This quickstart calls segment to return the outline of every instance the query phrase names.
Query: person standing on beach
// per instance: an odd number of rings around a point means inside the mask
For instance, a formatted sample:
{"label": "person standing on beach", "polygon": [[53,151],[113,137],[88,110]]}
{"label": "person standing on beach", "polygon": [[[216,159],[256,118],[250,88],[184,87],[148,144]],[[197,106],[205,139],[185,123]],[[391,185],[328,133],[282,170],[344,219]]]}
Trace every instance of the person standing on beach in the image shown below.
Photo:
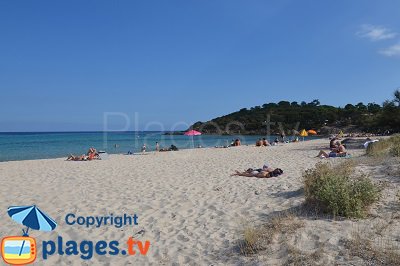
{"label": "person standing on beach", "polygon": [[146,151],[146,144],[143,144],[142,149],[141,148],[142,153],[145,153]]}
{"label": "person standing on beach", "polygon": [[155,148],[157,152],[160,150],[159,144],[157,141],[156,144]]}

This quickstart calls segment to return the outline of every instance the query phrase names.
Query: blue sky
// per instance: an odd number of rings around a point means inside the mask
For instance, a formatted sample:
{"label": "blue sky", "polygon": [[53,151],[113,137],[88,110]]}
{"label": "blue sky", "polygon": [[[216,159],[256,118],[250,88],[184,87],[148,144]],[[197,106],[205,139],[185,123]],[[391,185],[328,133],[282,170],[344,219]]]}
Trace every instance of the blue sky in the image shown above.
{"label": "blue sky", "polygon": [[131,125],[125,125],[126,117],[118,115],[109,116],[107,129],[133,129],[135,112],[138,112],[138,129],[161,129],[157,126],[148,127],[148,122],[161,123],[165,129],[181,129],[198,120],[205,121],[243,108],[281,100],[298,101],[318,99],[324,104],[342,106],[348,103],[369,102],[381,103],[392,96],[393,91],[400,86],[400,38],[399,1],[302,1],[298,0],[254,1],[182,1],[0,1],[0,131],[36,131],[103,130],[104,113],[122,113],[128,116]]}

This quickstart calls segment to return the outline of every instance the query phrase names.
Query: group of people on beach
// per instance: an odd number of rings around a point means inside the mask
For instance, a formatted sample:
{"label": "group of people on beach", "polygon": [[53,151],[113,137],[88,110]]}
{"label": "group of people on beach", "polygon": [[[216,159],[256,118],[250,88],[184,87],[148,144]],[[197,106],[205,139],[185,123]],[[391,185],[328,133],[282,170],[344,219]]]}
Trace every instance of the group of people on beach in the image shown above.
{"label": "group of people on beach", "polygon": [[256,146],[259,147],[266,146],[270,146],[271,144],[265,139],[267,138],[262,138],[261,140],[261,138],[256,141]]}
{"label": "group of people on beach", "polygon": [[[158,152],[174,151],[178,151],[179,150],[178,147],[172,144],[167,148],[160,148],[160,146],[158,142],[156,142],[155,145],[155,151]],[[144,154],[148,151],[147,145],[145,144],[143,144],[141,148],[141,153]],[[127,153],[127,155],[132,155],[133,153],[133,152],[129,150]]]}
{"label": "group of people on beach", "polygon": [[279,144],[280,143],[288,143],[299,142],[299,138],[297,137],[294,138],[290,140],[291,139],[286,139],[284,135],[281,135],[281,137],[276,137],[273,142],[270,143],[266,138],[258,139],[255,144],[256,144],[257,147],[274,146]]}
{"label": "group of people on beach", "polygon": [[99,155],[96,149],[92,147],[91,146],[86,154],[79,155],[81,156],[76,156],[71,154],[68,156],[67,161],[86,161],[90,160],[99,159]]}

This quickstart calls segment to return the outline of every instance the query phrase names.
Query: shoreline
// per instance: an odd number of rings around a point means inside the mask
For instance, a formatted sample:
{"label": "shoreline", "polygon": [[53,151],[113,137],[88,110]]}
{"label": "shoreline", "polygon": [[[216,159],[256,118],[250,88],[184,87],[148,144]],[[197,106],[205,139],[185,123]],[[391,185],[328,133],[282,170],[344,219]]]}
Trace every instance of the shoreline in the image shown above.
{"label": "shoreline", "polygon": [[[68,154],[64,155],[66,156],[60,157],[59,156],[48,158],[27,159],[3,160],[0,160],[0,163],[6,162],[19,161],[27,161],[34,160],[32,161],[41,160],[46,160],[59,159],[66,158],[70,155]],[[202,148],[194,147],[178,147],[180,151],[184,150],[201,149],[213,149],[222,148],[220,147],[207,146],[205,147],[200,147]],[[105,150],[107,154],[111,156],[118,155],[128,155],[127,152],[121,153],[123,152],[113,153],[114,152],[108,153],[107,150],[111,150],[114,148],[110,148]],[[317,136],[313,136],[312,138],[306,139],[303,141],[308,141],[318,139],[323,139],[323,137]],[[153,153],[157,153],[156,151],[152,150],[146,152],[146,154]],[[131,155],[142,155],[141,152],[137,151],[139,152],[135,152]],[[256,146],[253,144],[243,144],[240,146]],[[294,143],[292,142],[288,143],[280,143],[277,145],[284,145]],[[98,151],[103,151],[104,149],[99,147]],[[81,154],[85,153],[84,149],[80,154]],[[257,137],[263,137],[258,135],[257,135]],[[233,147],[227,147],[230,148],[235,148]],[[79,155],[78,153],[74,155]],[[276,137],[274,136],[269,136],[272,137]],[[205,136],[209,136],[211,135],[207,135]],[[89,144],[88,149],[90,146]]]}

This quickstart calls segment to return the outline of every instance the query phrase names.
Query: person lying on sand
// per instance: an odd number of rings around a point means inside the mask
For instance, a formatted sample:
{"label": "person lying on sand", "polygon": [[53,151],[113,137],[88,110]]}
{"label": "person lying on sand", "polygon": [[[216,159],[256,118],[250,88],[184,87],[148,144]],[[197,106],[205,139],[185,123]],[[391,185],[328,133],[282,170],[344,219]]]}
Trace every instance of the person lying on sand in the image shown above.
{"label": "person lying on sand", "polygon": [[80,156],[77,156],[70,154],[67,159],[67,161],[84,161],[88,160],[88,156],[84,154]]}
{"label": "person lying on sand", "polygon": [[256,141],[256,146],[259,147],[263,146],[263,143],[261,138]]}
{"label": "person lying on sand", "polygon": [[335,143],[337,144],[336,148],[332,150],[329,154],[322,150],[319,153],[316,157],[322,158],[337,157],[346,157],[347,153],[345,146],[339,142]]}
{"label": "person lying on sand", "polygon": [[88,160],[99,159],[99,155],[96,149],[92,147],[90,147],[87,154],[87,158]]}
{"label": "person lying on sand", "polygon": [[178,151],[179,150],[175,145],[171,145],[170,148],[163,148],[159,150],[160,152],[173,151]]}
{"label": "person lying on sand", "polygon": [[262,145],[265,146],[270,146],[270,144],[264,137],[262,140]]}
{"label": "person lying on sand", "polygon": [[233,142],[233,146],[241,146],[241,142],[240,139],[235,139],[234,144]]}
{"label": "person lying on sand", "polygon": [[98,154],[96,149],[92,147],[90,147],[87,153],[87,157],[88,156],[91,154]]}
{"label": "person lying on sand", "polygon": [[266,178],[275,177],[280,175],[283,174],[283,170],[278,168],[274,169],[273,169],[266,164],[265,164],[262,169],[256,169],[250,168],[243,172],[237,171],[233,174],[230,176],[244,176],[249,177]]}
{"label": "person lying on sand", "polygon": [[90,147],[86,155],[84,154],[80,156],[77,156],[70,154],[70,156],[68,156],[67,161],[83,161],[90,160],[99,159],[99,155],[96,149],[92,147]]}

